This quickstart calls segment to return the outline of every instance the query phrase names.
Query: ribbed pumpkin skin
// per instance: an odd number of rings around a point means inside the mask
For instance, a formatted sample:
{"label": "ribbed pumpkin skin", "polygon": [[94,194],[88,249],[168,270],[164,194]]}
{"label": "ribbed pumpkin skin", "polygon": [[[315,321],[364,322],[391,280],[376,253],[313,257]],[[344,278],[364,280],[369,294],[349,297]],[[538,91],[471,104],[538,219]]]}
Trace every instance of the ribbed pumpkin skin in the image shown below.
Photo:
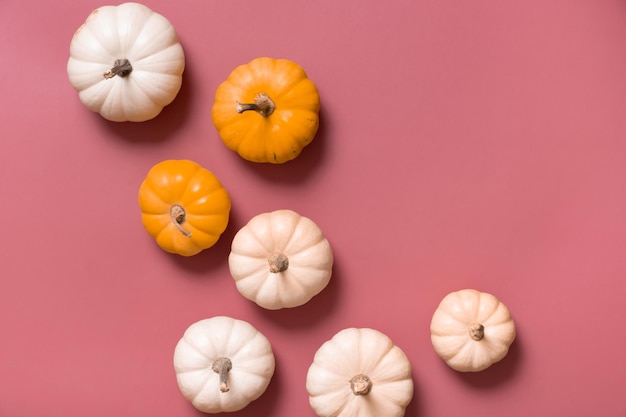
{"label": "ribbed pumpkin skin", "polygon": [[[140,186],[138,197],[142,221],[146,230],[163,250],[184,256],[192,256],[214,245],[226,228],[229,220],[231,204],[229,194],[215,175],[195,162],[187,160],[165,160],[153,166]],[[177,207],[183,209],[185,213],[182,223],[172,219],[172,210]]]}
{"label": "ribbed pumpkin skin", "polygon": [[[431,332],[431,342],[437,354],[452,368],[461,372],[476,372],[484,370],[505,357],[516,336],[516,327],[508,308],[493,295],[473,289],[463,289],[449,294],[444,297],[433,315],[430,328]],[[472,337],[472,328],[478,324],[482,326],[481,333],[482,337],[479,341]]]}
{"label": "ribbed pumpkin skin", "polygon": [[[177,95],[182,85],[182,76],[185,66],[185,56],[175,29],[165,17],[138,3],[129,2],[114,6],[103,6],[93,11],[75,33],[70,44],[70,57],[67,64],[67,71],[70,84],[79,93],[79,97],[84,106],[109,120],[117,122],[129,121],[140,122],[149,120],[157,116],[165,106],[171,103]],[[106,78],[105,74],[114,67],[116,60],[127,59],[132,66],[132,70],[128,75]]]}
{"label": "ribbed pumpkin skin", "polygon": [[[243,158],[253,162],[280,164],[295,159],[314,138],[319,128],[320,97],[316,86],[307,76],[303,68],[290,60],[262,57],[237,67],[217,89],[212,110],[212,120],[224,144]],[[238,105],[244,103],[253,103],[259,94],[265,94],[275,103],[275,110],[267,117],[256,111],[237,112]]]}
{"label": "ribbed pumpkin skin", "polygon": [[[377,330],[366,328],[348,328],[339,332],[319,348],[308,371],[306,379],[306,388],[309,394],[309,400],[312,410],[320,417],[403,417],[407,407],[413,397],[414,387],[410,362],[405,354],[389,337]],[[351,381],[358,375],[366,375],[371,382],[371,389],[365,394],[355,394]]]}
{"label": "ribbed pumpkin skin", "polygon": [[[331,246],[319,227],[310,219],[299,214],[292,210],[277,210],[254,216],[246,225],[239,230],[233,239],[228,261],[231,274],[240,293],[245,297],[264,308],[272,310],[295,307],[302,305],[309,301],[327,286],[332,276],[333,256]],[[289,261],[285,270],[272,272],[270,262],[274,254],[281,254]]]}
{"label": "ribbed pumpkin skin", "polygon": [[[179,387],[183,396],[199,410],[208,413],[231,412],[241,410],[264,393],[269,385],[275,369],[275,360],[272,348],[268,339],[248,322],[225,316],[216,316],[193,323],[186,331],[175,347],[174,356],[174,366]],[[229,391],[222,392],[218,373],[213,370],[213,363],[220,357],[228,358],[233,365],[227,375]]]}

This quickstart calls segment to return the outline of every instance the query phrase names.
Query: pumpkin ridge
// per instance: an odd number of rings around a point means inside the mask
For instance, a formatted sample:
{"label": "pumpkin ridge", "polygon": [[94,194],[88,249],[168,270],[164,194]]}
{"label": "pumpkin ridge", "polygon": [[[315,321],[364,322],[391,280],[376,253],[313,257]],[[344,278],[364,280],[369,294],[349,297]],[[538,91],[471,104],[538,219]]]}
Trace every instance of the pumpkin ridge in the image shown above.
{"label": "pumpkin ridge", "polygon": [[471,357],[473,361],[473,359],[475,355],[474,348],[475,343],[464,343],[461,347],[461,348],[456,350],[449,355],[447,356],[447,360],[452,361],[459,358],[460,357]]}
{"label": "pumpkin ridge", "polygon": [[[150,74],[151,77],[158,76],[168,76],[177,79],[181,77],[184,72],[184,61],[181,66],[181,58],[172,54],[174,49],[181,50],[180,44],[176,43],[143,58],[133,60],[136,64],[134,70],[135,74],[140,73]],[[154,88],[166,89],[159,85],[162,83],[154,83],[153,89]],[[163,68],[167,65],[167,71]]]}
{"label": "pumpkin ridge", "polygon": [[[157,36],[150,35],[143,37],[149,41],[141,44],[139,41],[148,29],[154,29],[150,26],[154,23],[166,23],[162,20],[166,18],[154,12],[153,11],[145,21],[143,21],[140,29],[135,35],[131,42],[129,42],[132,47],[128,50],[128,54],[137,62],[159,53],[178,43],[180,43],[177,34],[170,28],[158,32]],[[155,43],[158,47],[156,51],[154,47]]]}
{"label": "pumpkin ridge", "polygon": [[235,277],[236,282],[235,283],[238,290],[248,299],[258,304],[258,295],[260,290],[266,279],[267,273],[264,271],[256,271],[258,272],[253,272],[246,276],[242,277]]}
{"label": "pumpkin ridge", "polygon": [[[261,125],[266,119],[262,117],[254,117],[259,115],[251,114],[241,114],[242,118],[231,124],[224,126],[220,131],[220,135],[224,134],[225,142],[229,148],[237,152],[244,152],[242,149],[245,149],[245,154],[251,159],[258,159],[260,154],[265,157],[266,151],[265,141],[259,139],[258,130],[264,129]],[[242,127],[238,127],[240,124]]]}
{"label": "pumpkin ridge", "polygon": [[[407,379],[411,377],[411,368],[405,369],[405,373],[395,369],[396,362],[401,359],[404,362],[408,362],[408,358],[402,349],[389,341],[390,345],[383,354],[380,355],[379,359],[372,368],[372,378],[376,383],[378,385],[399,383],[403,381],[397,378],[403,377]],[[387,369],[393,369],[393,375],[383,372]]]}
{"label": "pumpkin ridge", "polygon": [[[118,7],[113,6],[113,12],[111,26],[113,30],[111,32],[116,33],[118,38],[118,45],[116,49],[123,55],[127,55],[132,51],[132,46],[136,41],[138,35],[143,29],[146,19],[145,20],[146,13],[145,6],[137,4],[123,4]],[[141,11],[142,20],[138,23],[132,22],[127,18],[126,14],[132,13],[132,16],[139,15],[138,11]],[[128,58],[128,56],[117,56],[116,59],[124,58]],[[132,7],[133,11],[129,11]]]}
{"label": "pumpkin ridge", "polygon": [[119,97],[124,97],[120,87],[120,83],[114,82],[119,80],[115,80],[111,85],[109,92],[105,95],[104,100],[101,104],[100,110],[107,108],[109,113],[114,113],[113,109],[119,109],[118,113],[122,114],[122,117],[126,118],[126,110],[125,101]]}
{"label": "pumpkin ridge", "polygon": [[[117,47],[115,48],[121,55],[125,55],[130,51],[126,49],[128,45],[133,43],[134,39],[124,39],[124,43],[121,35],[120,28],[125,27],[130,27],[132,28],[137,26],[126,21],[124,14],[129,12],[126,9],[132,6],[127,4],[123,7],[113,7],[112,20],[111,28],[113,29],[111,32],[116,34],[117,42]],[[118,56],[114,59],[127,58],[129,57],[123,56]],[[124,35],[128,36],[128,32]]]}
{"label": "pumpkin ridge", "polygon": [[[133,79],[133,90],[136,94],[133,94],[134,100],[132,101],[136,101],[142,102],[145,107],[144,113],[148,113],[153,114],[156,110],[157,114],[163,106],[159,105],[148,92],[151,88],[146,88],[138,81],[142,78],[135,76]],[[132,111],[129,112],[125,110],[123,113],[126,118],[132,119]],[[129,103],[124,100],[118,99],[117,101],[123,105]],[[137,100],[137,95],[141,93],[141,98]],[[131,107],[138,107],[133,102]]]}
{"label": "pumpkin ridge", "polygon": [[[207,337],[208,343],[209,341],[210,351],[214,352],[215,357],[206,357],[211,362],[216,359],[217,356],[224,356],[228,353],[224,350],[228,350],[230,335],[232,334],[235,323],[225,319],[221,316],[213,318],[219,323],[215,324],[222,329],[223,337],[222,344],[227,347],[223,349],[216,345],[217,342],[214,337]],[[207,332],[207,328],[203,331]]]}
{"label": "pumpkin ridge", "polygon": [[284,94],[291,92],[297,85],[306,80],[310,81],[303,67],[296,63],[285,59],[278,59],[271,63],[273,67],[269,74],[284,74],[284,76],[280,79],[273,77],[268,78],[266,82],[273,86],[275,91],[274,90],[275,99],[278,100],[280,96],[284,96]]}
{"label": "pumpkin ridge", "polygon": [[[291,114],[289,119],[286,120],[282,118],[277,119],[282,128],[289,133],[294,140],[300,147],[298,154],[303,150],[305,146],[311,143],[314,139],[319,129],[319,118],[315,112],[308,110],[293,109],[291,110],[278,110],[276,116],[289,112]],[[304,114],[312,115],[314,117],[308,117]],[[295,118],[298,122],[293,122]]]}
{"label": "pumpkin ridge", "polygon": [[[206,241],[217,242],[221,234],[208,232],[195,225],[193,220],[191,220],[187,217],[186,221],[184,223],[185,229],[189,234],[189,236],[192,236],[196,239],[192,240],[189,240],[188,243],[193,244],[196,248],[200,248],[199,242]],[[170,221],[170,225],[175,226]],[[202,239],[198,239],[199,235]]]}
{"label": "pumpkin ridge", "polygon": [[[196,194],[189,190],[198,183],[203,183],[201,176],[205,174],[204,170],[199,166],[195,166],[194,171],[187,180],[183,189],[179,196],[177,204],[179,204],[186,209],[191,205],[195,204],[200,200],[209,198],[217,192],[222,191],[220,188],[216,189],[203,184],[202,188],[205,192],[201,193],[199,197],[193,200],[189,199],[189,195]],[[220,214],[219,209],[217,212],[209,214],[195,214],[191,213],[187,216],[194,218],[193,217],[219,216]],[[217,179],[215,178],[216,183],[211,185],[221,185]],[[208,231],[204,233],[210,234]],[[215,175],[212,172],[211,175]],[[224,192],[226,192],[224,188]]]}
{"label": "pumpkin ridge", "polygon": [[[183,337],[184,342],[193,350],[201,356],[206,359],[210,361],[211,358],[207,355],[207,352],[206,352],[199,347],[194,344],[192,339],[191,341],[190,339],[191,335],[187,334],[184,334]],[[199,368],[197,369],[191,369],[191,371],[198,371],[196,370],[201,369],[203,368]]]}
{"label": "pumpkin ridge", "polygon": [[[264,261],[266,260],[265,257],[254,257],[255,262],[250,262],[254,266],[246,268],[243,272],[239,269],[232,266],[230,267],[232,276],[235,280],[237,285],[252,285],[249,283],[266,280],[267,274],[267,265]],[[239,261],[236,257],[245,258],[252,258],[246,255],[231,254],[230,262],[234,263],[237,262],[246,262],[244,261]],[[255,285],[257,288],[260,284]]]}
{"label": "pumpkin ridge", "polygon": [[222,187],[218,188],[214,188],[209,192],[208,190],[204,190],[207,194],[194,199],[185,200],[184,205],[188,212],[188,216],[197,220],[213,217],[220,218],[229,217],[229,214],[225,213],[224,209],[230,207],[230,198],[227,191]]}
{"label": "pumpkin ridge", "polygon": [[303,222],[306,222],[305,217],[299,215],[294,212],[294,215],[297,216],[297,221],[289,229],[290,233],[285,240],[283,251],[289,252],[286,256],[291,256],[295,254],[290,250],[292,245],[293,240],[297,230],[303,226]]}
{"label": "pumpkin ridge", "polygon": [[[143,181],[142,186],[145,190],[149,191],[155,198],[161,202],[166,205],[168,210],[172,204],[176,204],[179,199],[179,195],[174,198],[169,198],[169,196],[172,192],[171,188],[173,183],[169,177],[169,175],[164,174],[159,176],[168,177],[167,187],[163,187],[161,183],[156,181],[156,176],[149,176]],[[163,214],[162,212],[157,214]]]}
{"label": "pumpkin ridge", "polygon": [[[332,251],[329,244],[322,234],[322,238],[309,241],[307,247],[300,248],[296,251],[294,248],[289,250],[291,260],[292,259],[297,260],[296,264],[301,268],[308,270],[320,270],[318,271],[326,270],[328,266],[332,266],[334,260],[332,256]],[[325,262],[318,262],[316,258],[314,262],[308,262],[310,257],[318,257],[322,254],[327,254],[328,257]]]}
{"label": "pumpkin ridge", "polygon": [[[67,69],[69,82],[75,90],[79,92],[79,96],[84,91],[91,89],[98,85],[102,80],[101,74],[103,74],[106,70],[110,68],[108,64],[104,62],[99,62],[89,61],[71,56],[68,61]],[[77,75],[80,71],[79,68],[88,66],[92,69],[85,74]],[[102,86],[97,87],[101,90]]]}
{"label": "pumpkin ridge", "polygon": [[[190,228],[194,228],[195,232],[208,236],[206,237],[217,238],[221,235],[223,231],[218,232],[218,230],[214,226],[217,224],[222,223],[223,217],[218,214],[203,215],[199,215],[187,212],[185,224]],[[194,234],[193,231],[189,230]],[[215,220],[210,220],[212,218]]]}
{"label": "pumpkin ridge", "polygon": [[[172,74],[168,74],[156,71],[151,71],[144,69],[134,69],[133,83],[137,86],[137,90],[141,91],[146,99],[151,103],[153,107],[163,108],[171,102],[168,96],[169,91],[172,88],[166,88],[165,84],[169,83],[170,85],[179,84],[180,75]],[[154,78],[159,78],[161,82],[155,82]],[[149,80],[144,80],[144,78],[153,78]],[[150,73],[149,77],[145,76]]]}
{"label": "pumpkin ridge", "polygon": [[238,349],[233,349],[232,346],[233,334],[235,333],[239,323],[234,321],[221,320],[227,322],[228,326],[224,329],[223,336],[223,346],[224,344],[223,351],[214,346],[214,348],[218,356],[233,356]]}
{"label": "pumpkin ridge", "polygon": [[479,308],[476,316],[478,321],[484,324],[497,312],[501,303],[500,301],[490,294],[486,293],[478,293],[478,300],[477,304]]}
{"label": "pumpkin ridge", "polygon": [[[323,414],[319,414],[320,416],[329,417],[340,417],[344,416],[345,407],[342,410],[341,404],[349,404],[351,402],[347,396],[353,394],[344,394],[333,391],[335,389],[330,387],[330,391],[322,394],[317,394],[309,400],[314,409],[319,409],[328,407],[332,407],[332,411],[330,411],[325,409]],[[352,414],[344,417],[354,417],[359,414]]]}
{"label": "pumpkin ridge", "polygon": [[[368,373],[373,374],[378,374],[378,369],[386,358],[394,348],[395,346],[390,339],[387,339],[385,348],[371,361],[370,366]],[[372,377],[371,375],[368,376]]]}
{"label": "pumpkin ridge", "polygon": [[[283,276],[281,281],[285,281],[289,283],[290,291],[279,291],[279,298],[284,304],[285,298],[291,299],[292,298],[299,300],[307,299],[307,301],[313,298],[313,295],[309,294],[309,290],[310,286],[308,286],[299,278],[298,274],[294,274],[293,271],[283,271]],[[282,294],[288,294],[290,297],[281,297]]]}
{"label": "pumpkin ridge", "polygon": [[314,111],[319,110],[320,105],[319,92],[314,82],[308,78],[304,77],[295,81],[287,88],[283,89],[275,95],[275,100],[278,108],[299,109],[304,109]]}
{"label": "pumpkin ridge", "polygon": [[169,211],[171,204],[163,200],[152,185],[148,182],[144,181],[140,187],[141,191],[139,197],[139,201],[142,213],[148,215],[156,215],[160,216]]}
{"label": "pumpkin ridge", "polygon": [[[71,57],[77,61],[83,63],[98,63],[106,66],[105,70],[110,68],[110,66],[114,61],[116,59],[114,54],[103,44],[99,38],[97,31],[94,31],[89,24],[85,23],[79,30],[75,38],[77,41],[71,45]],[[92,52],[94,42],[91,42],[87,45],[83,45],[89,37],[101,48],[98,51]],[[82,57],[87,54],[90,55],[86,58],[77,58],[76,56]],[[102,78],[98,78],[98,82],[100,82]],[[79,48],[79,52],[75,50]],[[85,32],[89,32],[86,35]]]}
{"label": "pumpkin ridge", "polygon": [[[198,396],[204,391],[205,385],[194,387],[194,384],[185,384],[185,391],[187,395],[194,401],[198,398]],[[186,376],[184,375],[191,373],[189,372],[184,372],[182,373],[178,373],[182,376]],[[195,370],[196,373],[204,372],[204,370]],[[179,377],[177,375],[177,380],[180,381]]]}
{"label": "pumpkin ridge", "polygon": [[178,202],[177,203],[183,206],[187,206],[187,201],[183,202],[182,200],[186,200],[185,196],[189,193],[188,192],[194,181],[202,171],[201,167],[198,165],[193,166],[193,171],[187,171],[188,178],[185,180],[184,187],[177,198]]}
{"label": "pumpkin ridge", "polygon": [[267,245],[271,244],[272,238],[268,239],[262,236],[262,231],[258,231],[253,225],[249,224],[247,228],[247,234],[253,238],[266,253],[265,253],[257,259],[266,259],[270,254],[274,252],[275,248]]}
{"label": "pumpkin ridge", "polygon": [[[294,235],[302,218],[303,217],[291,210],[280,210],[269,214],[271,239],[275,245],[272,252],[278,251],[285,252],[288,250],[289,243]],[[284,227],[277,228],[276,225],[282,223],[286,214],[289,220],[289,225],[287,229],[288,234],[283,234]],[[277,234],[276,229],[280,230],[281,233]],[[275,244],[277,242],[281,242],[280,246]],[[285,253],[288,258],[291,253]],[[297,221],[291,221],[295,217]]]}
{"label": "pumpkin ridge", "polygon": [[[116,52],[120,47],[120,41],[118,32],[115,29],[117,26],[116,8],[113,6],[104,6],[97,9],[98,11],[97,15],[91,14],[81,30],[82,31],[87,27],[102,47],[113,59],[108,65],[111,65],[116,57],[115,58]],[[92,30],[92,26],[94,29],[96,24],[109,27],[114,29],[103,35],[100,31]],[[108,35],[112,37],[109,39],[105,38]]]}
{"label": "pumpkin ridge", "polygon": [[506,306],[502,302],[498,302],[497,306],[487,318],[482,322],[486,327],[488,326],[491,328],[505,324],[511,321],[511,317],[510,312]]}

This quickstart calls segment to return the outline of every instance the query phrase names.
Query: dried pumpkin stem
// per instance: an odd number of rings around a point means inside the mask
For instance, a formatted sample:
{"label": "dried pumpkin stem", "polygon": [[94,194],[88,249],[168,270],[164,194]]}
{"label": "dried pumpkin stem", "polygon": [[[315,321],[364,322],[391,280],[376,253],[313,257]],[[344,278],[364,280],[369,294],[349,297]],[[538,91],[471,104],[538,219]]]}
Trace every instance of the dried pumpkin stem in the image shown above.
{"label": "dried pumpkin stem", "polygon": [[288,269],[289,263],[289,259],[284,253],[280,252],[274,252],[268,259],[269,266],[270,272],[275,273],[283,272]]}
{"label": "dried pumpkin stem", "polygon": [[219,357],[212,363],[212,370],[219,374],[220,384],[220,391],[224,393],[229,391],[228,380],[228,373],[232,368],[232,364],[231,360],[225,357]]}
{"label": "dried pumpkin stem", "polygon": [[484,336],[484,326],[481,324],[477,323],[473,323],[468,329],[470,336],[473,340],[478,341],[482,340]]}
{"label": "dried pumpkin stem", "polygon": [[253,103],[237,103],[236,108],[237,113],[242,113],[246,111],[255,111],[261,115],[267,117],[271,115],[275,110],[275,103],[271,99],[266,93],[260,93],[255,96]]}
{"label": "dried pumpkin stem", "polygon": [[192,234],[182,226],[186,219],[186,213],[183,207],[179,205],[172,205],[170,209],[170,215],[172,222],[179,231],[186,237],[191,237]]}
{"label": "dried pumpkin stem", "polygon": [[114,67],[108,70],[104,73],[104,79],[109,79],[115,77],[116,75],[122,78],[128,76],[132,72],[133,68],[128,59],[117,59],[114,63]]}
{"label": "dried pumpkin stem", "polygon": [[355,376],[350,380],[350,384],[352,391],[354,395],[367,395],[371,390],[372,386],[372,382],[369,377],[363,374],[360,374]]}

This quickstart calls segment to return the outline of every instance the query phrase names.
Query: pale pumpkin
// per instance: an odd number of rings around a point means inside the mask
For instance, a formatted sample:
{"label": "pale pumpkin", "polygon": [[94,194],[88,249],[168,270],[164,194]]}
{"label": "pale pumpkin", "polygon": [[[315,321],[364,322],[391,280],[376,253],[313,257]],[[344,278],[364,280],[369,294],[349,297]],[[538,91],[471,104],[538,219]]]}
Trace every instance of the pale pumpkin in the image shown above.
{"label": "pale pumpkin", "polygon": [[319,348],[309,369],[306,378],[306,386],[309,396],[310,406],[318,417],[400,417],[404,415],[407,407],[413,397],[414,388],[411,365],[406,355],[389,337],[377,330],[366,328],[348,328],[339,332]]}
{"label": "pale pumpkin", "polygon": [[218,316],[201,320],[189,326],[175,347],[174,356],[174,367],[179,388],[184,397],[198,410],[208,413],[230,412],[241,410],[264,393],[269,385],[275,369],[275,359],[271,345],[268,339],[248,322],[225,316]]}
{"label": "pale pumpkin", "polygon": [[464,289],[447,294],[440,303],[433,315],[430,328],[432,344],[436,353],[453,369],[463,372],[475,372],[484,370],[505,357],[516,336],[516,327],[508,308],[493,295],[473,289]]}
{"label": "pale pumpkin", "polygon": [[224,144],[248,161],[279,164],[292,160],[314,139],[319,127],[320,98],[316,85],[311,81],[301,66],[287,59],[274,59],[267,57],[261,57],[253,60],[247,64],[238,66],[217,89],[212,110],[212,120]]}
{"label": "pale pumpkin", "polygon": [[231,201],[228,193],[217,177],[211,172],[194,161],[186,160],[165,160],[154,165],[150,170],[140,186],[138,199],[141,212],[141,219],[146,230],[163,250],[184,256],[191,256],[211,247],[216,243],[226,228],[229,220]]}
{"label": "pale pumpkin", "polygon": [[292,210],[277,210],[272,212],[264,213],[255,216],[237,232],[232,242],[228,260],[230,272],[240,293],[248,299],[267,309],[274,310],[299,306],[305,304],[326,287],[332,277],[333,255],[331,246],[319,227],[309,218],[301,215]]}
{"label": "pale pumpkin", "polygon": [[103,6],[94,10],[75,33],[70,44],[70,57],[67,64],[67,72],[70,83],[77,92],[84,106],[111,121],[130,121],[141,122],[154,118],[177,96],[182,84],[182,76],[185,66],[185,56],[175,29],[168,19],[141,4],[131,2],[113,6]]}

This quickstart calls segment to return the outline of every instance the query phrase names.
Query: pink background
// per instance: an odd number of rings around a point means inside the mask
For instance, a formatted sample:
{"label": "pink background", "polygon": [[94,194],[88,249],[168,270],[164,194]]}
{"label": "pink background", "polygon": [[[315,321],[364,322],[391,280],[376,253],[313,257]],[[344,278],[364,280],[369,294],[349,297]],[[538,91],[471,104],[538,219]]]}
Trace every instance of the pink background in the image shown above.
{"label": "pink background", "polygon": [[[366,2],[361,0],[145,1],[175,25],[187,56],[184,85],[177,99],[155,120],[139,124],[114,124],[82,107],[64,72],[72,34],[93,9],[104,4],[93,0],[1,0],[0,5],[0,51],[2,58],[0,115],[1,149],[0,417],[200,416],[178,391],[172,364],[173,347],[190,323],[220,314],[249,321],[271,340],[277,360],[277,370],[265,395],[235,416],[313,417],[303,382],[317,347],[345,327],[371,327],[388,334],[411,358],[416,394],[406,413],[408,417],[489,416],[626,416],[626,139],[626,2],[622,0],[433,1],[401,0]],[[315,140],[297,160],[277,167],[247,163],[222,145],[209,117],[215,90],[234,67],[259,56],[290,58],[303,66],[319,88],[322,99],[321,128]],[[286,207],[314,219],[333,245],[336,261],[332,283],[306,306],[290,310],[267,312],[238,295],[226,264],[231,238],[253,215]],[[216,173],[232,195],[233,207],[231,223],[217,246],[189,259],[163,253],[142,228],[137,201],[138,186],[151,166],[162,159],[191,158]],[[428,332],[432,313],[445,293],[467,287],[493,293],[510,307],[518,327],[518,338],[505,360],[480,374],[462,374],[452,371],[433,353]]]}

